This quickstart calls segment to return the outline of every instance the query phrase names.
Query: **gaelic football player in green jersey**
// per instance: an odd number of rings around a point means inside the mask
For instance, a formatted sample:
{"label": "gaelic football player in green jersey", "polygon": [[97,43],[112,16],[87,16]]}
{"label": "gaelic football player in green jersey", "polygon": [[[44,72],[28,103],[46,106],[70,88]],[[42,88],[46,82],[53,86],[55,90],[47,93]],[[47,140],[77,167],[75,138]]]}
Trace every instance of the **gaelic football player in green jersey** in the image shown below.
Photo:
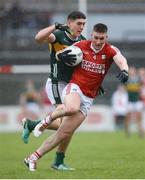
{"label": "gaelic football player in green jersey", "polygon": [[[56,22],[55,24],[45,28],[39,31],[35,38],[37,42],[42,43],[47,43],[49,47],[50,53],[50,59],[51,73],[46,83],[46,92],[52,104],[54,104],[58,106],[61,104],[61,94],[64,88],[69,81],[71,77],[74,67],[68,66],[63,62],[72,63],[75,61],[75,55],[68,55],[69,52],[66,53],[66,59],[64,54],[63,61],[58,62],[55,57],[56,53],[61,50],[62,50],[68,46],[72,45],[74,43],[85,39],[81,34],[84,28],[86,22],[86,18],[85,14],[79,11],[73,11],[68,15],[67,22],[66,24],[61,24]],[[52,168],[59,170],[73,170],[73,168],[71,168],[65,165],[64,162],[65,153],[71,138],[68,138],[68,139],[62,142],[58,147],[54,163],[52,164]],[[24,117],[23,122],[23,129],[22,138],[25,143],[28,143],[30,133],[34,130],[35,126],[41,121],[32,121]],[[55,122],[50,125],[49,129],[52,129],[57,130],[61,122],[61,119],[57,119]]]}
{"label": "gaelic football player in green jersey", "polygon": [[130,135],[129,126],[132,120],[132,117],[134,117],[134,119],[137,125],[138,130],[140,137],[144,137],[144,129],[142,125],[142,117],[143,107],[143,103],[140,97],[141,89],[141,80],[138,74],[137,69],[133,66],[131,66],[129,70],[129,77],[130,77],[126,85],[126,89],[128,93],[128,101],[129,101],[128,105],[128,109],[127,118],[125,120],[125,129],[126,133],[128,136]]}

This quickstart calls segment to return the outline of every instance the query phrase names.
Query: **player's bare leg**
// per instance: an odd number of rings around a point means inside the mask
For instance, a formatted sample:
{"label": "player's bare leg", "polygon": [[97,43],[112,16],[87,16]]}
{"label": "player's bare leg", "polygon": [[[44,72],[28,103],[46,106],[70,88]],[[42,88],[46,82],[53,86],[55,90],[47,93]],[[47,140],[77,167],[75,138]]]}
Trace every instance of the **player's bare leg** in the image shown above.
{"label": "player's bare leg", "polygon": [[[51,166],[53,169],[60,170],[72,170],[72,168],[65,164],[64,163],[65,153],[69,144],[69,143],[71,139],[71,137],[61,142],[58,147],[56,151],[55,157],[54,161]],[[28,143],[28,141],[29,135],[36,125],[37,123],[37,121],[35,125],[34,121],[28,120],[27,119],[27,124],[25,124],[29,127],[24,127],[26,128],[22,131],[26,133],[23,135],[23,139],[25,140],[22,140],[26,143]],[[53,130],[57,130],[59,127],[62,121],[62,118],[59,118],[57,119],[51,123],[49,127],[47,128]],[[38,123],[40,122],[39,120]],[[30,129],[27,129],[28,128]]]}
{"label": "player's bare leg", "polygon": [[[62,142],[58,147],[58,149],[56,153],[56,156],[55,161],[52,166],[53,168],[61,170],[71,170],[73,169],[69,167],[64,165],[63,163],[64,157],[65,152],[67,148],[71,138],[71,136],[67,138],[63,141]],[[59,112],[63,113],[61,112],[65,113],[62,111],[64,106],[64,105],[57,107],[56,111],[55,116],[56,117],[58,117],[59,113]],[[79,104],[77,107],[77,111],[79,108]],[[75,108],[70,109],[73,111],[74,109]],[[80,105],[80,100],[78,102]],[[56,112],[58,111],[57,110],[61,110],[60,111]],[[73,104],[70,105],[74,106]],[[71,102],[73,102],[72,100]],[[68,113],[70,113],[69,111]],[[40,157],[39,155],[38,157]]]}
{"label": "player's bare leg", "polygon": [[70,138],[74,132],[80,125],[84,120],[85,119],[84,115],[80,112],[77,113],[71,116],[64,117],[62,122],[58,130],[52,135],[44,141],[44,142],[34,153],[29,156],[29,160],[31,160],[31,162],[35,162],[35,165],[37,160],[48,152],[50,151],[58,145],[63,141],[66,139]]}
{"label": "player's bare leg", "polygon": [[39,151],[41,155],[43,155],[55,147],[61,142],[69,137],[71,137],[73,133],[79,126],[84,120],[85,119],[83,114],[80,112],[79,112],[75,114],[69,117],[69,116],[63,118],[62,124],[61,124],[59,128],[56,132],[55,134],[54,134],[50,137],[46,139],[40,148],[38,148],[38,152]]}
{"label": "player's bare leg", "polygon": [[129,127],[131,115],[131,113],[128,113],[125,119],[124,124],[125,132],[128,137],[130,136]]}
{"label": "player's bare leg", "polygon": [[[72,168],[65,164],[64,163],[65,153],[69,144],[69,143],[71,139],[71,137],[65,140],[61,143],[60,144],[58,147],[56,152],[54,161],[51,166],[53,169],[60,170],[72,170]],[[34,129],[36,125],[40,122],[42,121],[37,120],[39,121],[32,121],[28,119],[25,119],[24,125],[22,138],[25,143],[28,143],[29,138],[30,134]],[[57,130],[60,125],[62,121],[62,118],[58,118],[49,125],[48,129],[55,130]]]}
{"label": "player's bare leg", "polygon": [[[80,98],[78,94],[79,93],[71,93],[71,96],[69,93],[65,99],[66,106],[59,108],[57,108],[51,116],[51,120],[53,120],[59,116],[66,115],[70,115],[70,119],[69,117],[64,117],[62,122],[59,128],[56,133],[48,138],[37,151],[34,152],[29,158],[34,161],[35,161],[40,158],[40,157],[54,148],[63,141],[71,137],[76,128],[82,123],[85,118],[83,114],[79,111],[78,110],[80,107]],[[69,99],[73,99],[73,101],[69,101]],[[74,104],[73,102],[75,102],[75,106]],[[74,115],[71,115],[72,114]]]}
{"label": "player's bare leg", "polygon": [[42,133],[49,125],[50,124],[56,119],[60,117],[66,116],[70,116],[74,114],[79,111],[80,107],[80,97],[78,93],[77,92],[73,93],[75,92],[68,94],[65,98],[64,104],[61,105],[57,107],[55,111],[50,115],[52,116],[48,116],[36,126],[33,132],[35,137],[37,137],[41,135]]}

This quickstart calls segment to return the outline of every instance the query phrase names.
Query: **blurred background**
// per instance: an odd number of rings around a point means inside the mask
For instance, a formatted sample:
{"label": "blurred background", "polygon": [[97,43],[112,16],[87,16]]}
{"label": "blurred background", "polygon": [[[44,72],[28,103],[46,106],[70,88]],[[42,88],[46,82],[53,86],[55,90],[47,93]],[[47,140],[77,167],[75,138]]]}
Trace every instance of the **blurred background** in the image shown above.
{"label": "blurred background", "polygon": [[[67,16],[71,11],[80,10],[87,15],[87,23],[84,34],[87,38],[90,38],[90,33],[94,24],[101,22],[107,24],[109,31],[109,42],[118,47],[127,59],[130,66],[134,66],[138,69],[145,67],[145,0],[75,0],[0,0],[0,120],[1,132],[5,129],[10,130],[17,130],[20,128],[15,124],[23,117],[21,107],[23,107],[25,103],[25,95],[27,90],[35,93],[37,101],[42,112],[34,112],[34,118],[42,116],[46,113],[43,106],[47,105],[50,109],[51,105],[47,99],[43,88],[47,79],[50,70],[49,63],[49,53],[47,45],[40,45],[35,42],[34,37],[39,30],[48,26],[56,22],[65,23]],[[111,98],[119,83],[116,77],[118,70],[114,64],[105,79],[103,86],[106,92],[105,96],[96,98],[92,112],[88,117],[91,125],[97,124],[96,126],[96,130],[114,130],[113,117],[111,109]],[[100,124],[108,122],[108,126],[103,124]]]}

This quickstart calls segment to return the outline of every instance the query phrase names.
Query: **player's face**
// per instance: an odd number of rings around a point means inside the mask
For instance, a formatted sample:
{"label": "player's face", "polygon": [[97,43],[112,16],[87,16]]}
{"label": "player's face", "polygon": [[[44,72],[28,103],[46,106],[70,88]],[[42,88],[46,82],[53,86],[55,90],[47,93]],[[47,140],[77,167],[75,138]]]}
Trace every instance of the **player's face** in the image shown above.
{"label": "player's face", "polygon": [[72,20],[68,20],[68,25],[71,30],[72,30],[74,38],[75,37],[76,37],[80,36],[84,28],[86,21],[87,20],[83,19],[79,18],[81,19]]}
{"label": "player's face", "polygon": [[98,50],[102,48],[104,44],[107,40],[107,34],[106,33],[94,32],[92,34],[92,44],[94,48]]}

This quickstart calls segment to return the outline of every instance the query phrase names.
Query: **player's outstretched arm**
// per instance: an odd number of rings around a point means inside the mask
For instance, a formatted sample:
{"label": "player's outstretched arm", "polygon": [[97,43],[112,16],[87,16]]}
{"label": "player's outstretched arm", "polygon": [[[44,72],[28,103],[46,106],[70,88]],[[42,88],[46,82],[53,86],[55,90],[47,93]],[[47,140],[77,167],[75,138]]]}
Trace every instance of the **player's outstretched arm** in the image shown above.
{"label": "player's outstretched arm", "polygon": [[56,30],[56,29],[55,25],[52,25],[48,27],[41,30],[36,34],[35,39],[37,42],[42,43],[46,43],[44,42],[51,43],[55,41],[55,35],[51,33]]}
{"label": "player's outstretched arm", "polygon": [[73,34],[69,27],[67,25],[58,23],[57,21],[55,24],[45,28],[41,30],[36,34],[35,39],[37,42],[42,43],[46,43],[44,42],[51,43],[55,41],[55,35],[51,33],[53,32],[58,29],[58,30],[65,31],[72,35]]}

